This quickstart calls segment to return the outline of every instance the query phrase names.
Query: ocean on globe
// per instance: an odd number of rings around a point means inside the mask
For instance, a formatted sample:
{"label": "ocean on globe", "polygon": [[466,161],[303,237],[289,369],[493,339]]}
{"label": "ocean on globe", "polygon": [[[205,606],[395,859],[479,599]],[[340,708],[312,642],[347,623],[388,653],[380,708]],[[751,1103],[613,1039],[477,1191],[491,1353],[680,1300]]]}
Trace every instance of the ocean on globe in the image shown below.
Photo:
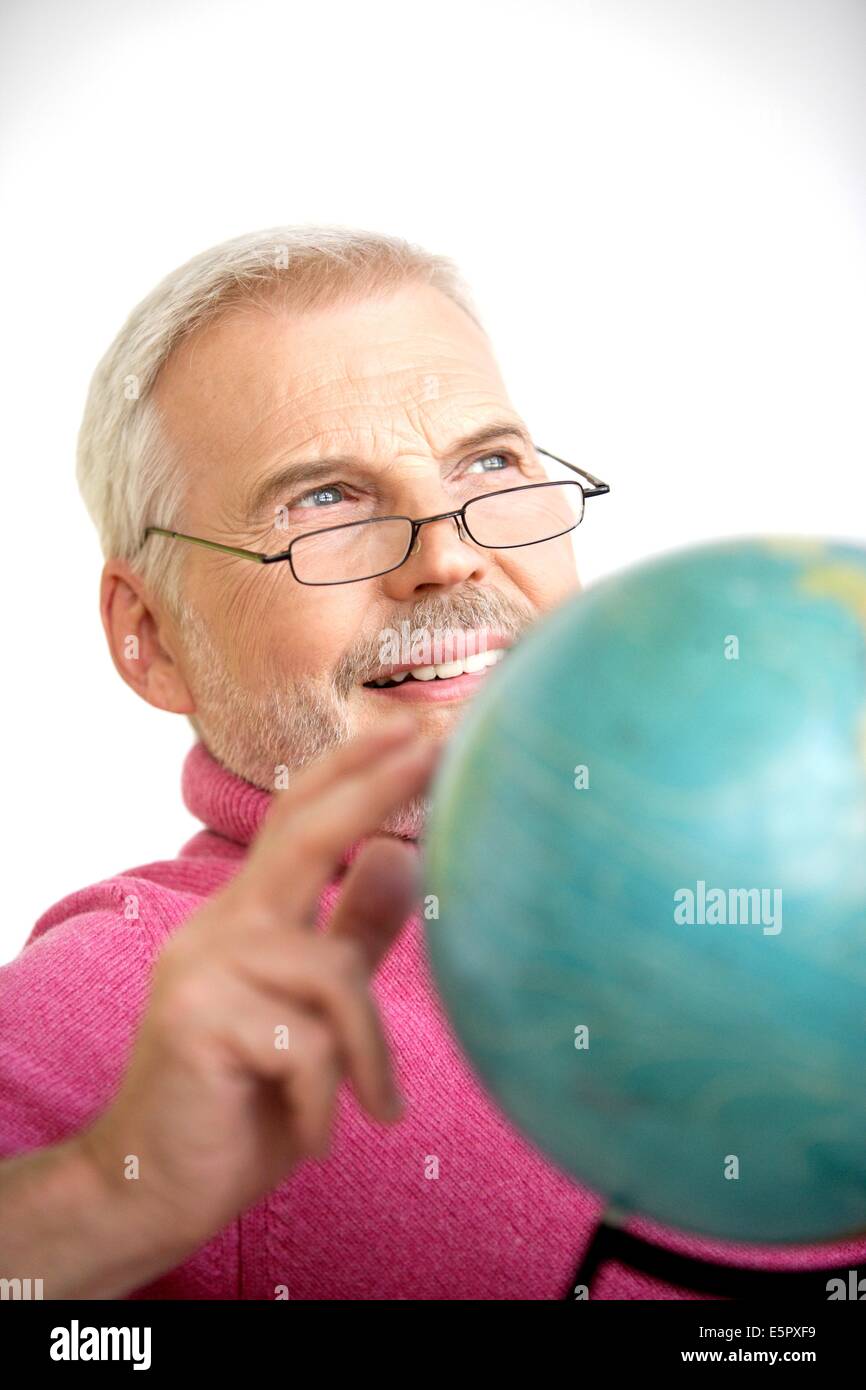
{"label": "ocean on globe", "polygon": [[498,666],[462,717],[436,772],[424,851],[425,941],[432,977],[458,1041],[481,1082],[516,1127],[561,1168],[620,1207],[676,1228],[745,1242],[829,1241],[866,1232],[866,552],[850,544],[783,539],[728,541],[663,555],[600,582],[540,618]]}

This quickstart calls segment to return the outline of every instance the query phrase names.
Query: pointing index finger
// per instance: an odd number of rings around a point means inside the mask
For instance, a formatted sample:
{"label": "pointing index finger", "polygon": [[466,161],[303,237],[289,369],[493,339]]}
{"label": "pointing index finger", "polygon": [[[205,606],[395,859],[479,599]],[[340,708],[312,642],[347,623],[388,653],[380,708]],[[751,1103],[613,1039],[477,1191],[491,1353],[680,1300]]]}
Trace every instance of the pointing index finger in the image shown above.
{"label": "pointing index finger", "polygon": [[335,874],[346,847],[379,830],[384,818],[425,788],[442,749],[435,741],[419,738],[406,742],[400,741],[338,776],[332,776],[318,792],[295,806],[295,813],[270,825],[267,838],[259,847],[255,866],[257,894],[279,906],[300,925],[311,923],[321,890]]}

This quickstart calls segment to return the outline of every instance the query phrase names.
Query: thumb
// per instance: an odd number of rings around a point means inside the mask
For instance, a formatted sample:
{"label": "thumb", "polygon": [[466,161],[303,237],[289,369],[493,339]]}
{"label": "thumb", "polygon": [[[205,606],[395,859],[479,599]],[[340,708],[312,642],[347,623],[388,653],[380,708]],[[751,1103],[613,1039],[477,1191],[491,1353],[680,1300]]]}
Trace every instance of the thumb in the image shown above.
{"label": "thumb", "polygon": [[344,878],[340,897],[325,930],[332,937],[350,937],[362,946],[373,974],[418,901],[421,877],[420,853],[415,843],[392,837],[377,836],[371,839],[351,865]]}

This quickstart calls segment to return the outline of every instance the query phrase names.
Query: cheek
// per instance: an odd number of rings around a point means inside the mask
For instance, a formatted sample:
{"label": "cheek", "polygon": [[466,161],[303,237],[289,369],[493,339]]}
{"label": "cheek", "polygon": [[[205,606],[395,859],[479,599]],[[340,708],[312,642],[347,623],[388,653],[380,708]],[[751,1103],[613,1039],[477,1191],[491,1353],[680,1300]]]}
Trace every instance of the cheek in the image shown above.
{"label": "cheek", "polygon": [[506,551],[499,552],[500,563],[512,581],[537,609],[542,610],[549,608],[580,587],[575,558],[573,536],[567,535],[540,545],[516,549],[510,553]]}
{"label": "cheek", "polygon": [[211,573],[200,606],[207,615],[209,628],[217,639],[233,677],[249,689],[264,690],[272,681],[275,674],[291,674],[297,657],[298,633],[305,630],[304,600],[291,593],[291,577],[280,574],[277,566],[267,570],[259,566],[237,564],[224,573]]}
{"label": "cheek", "polygon": [[267,680],[268,673],[278,674],[288,679],[310,678],[328,680],[341,657],[365,629],[369,619],[369,602],[365,603],[362,595],[347,595],[348,586],[337,586],[333,589],[298,585],[287,576],[291,594],[281,584],[269,603],[260,606],[255,621],[255,648],[257,668]]}

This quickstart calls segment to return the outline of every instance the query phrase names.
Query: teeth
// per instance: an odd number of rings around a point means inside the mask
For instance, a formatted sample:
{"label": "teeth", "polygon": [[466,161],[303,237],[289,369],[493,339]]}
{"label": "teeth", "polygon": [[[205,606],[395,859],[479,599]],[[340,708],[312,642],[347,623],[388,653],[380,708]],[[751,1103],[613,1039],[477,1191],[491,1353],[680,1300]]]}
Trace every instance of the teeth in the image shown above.
{"label": "teeth", "polygon": [[374,681],[375,685],[380,687],[387,684],[391,681],[399,683],[406,679],[409,673],[404,671],[405,672],[398,673],[391,677],[378,678]]}
{"label": "teeth", "polygon": [[464,672],[469,673],[478,672],[487,668],[487,653],[478,653],[468,657],[462,663]]}
{"label": "teeth", "polygon": [[496,649],[482,653],[474,654],[462,660],[415,668],[395,674],[390,677],[377,678],[373,683],[380,687],[392,682],[400,683],[410,676],[415,680],[428,681],[435,678],[444,679],[454,678],[464,673],[478,673],[498,663],[506,654],[505,649]]}

